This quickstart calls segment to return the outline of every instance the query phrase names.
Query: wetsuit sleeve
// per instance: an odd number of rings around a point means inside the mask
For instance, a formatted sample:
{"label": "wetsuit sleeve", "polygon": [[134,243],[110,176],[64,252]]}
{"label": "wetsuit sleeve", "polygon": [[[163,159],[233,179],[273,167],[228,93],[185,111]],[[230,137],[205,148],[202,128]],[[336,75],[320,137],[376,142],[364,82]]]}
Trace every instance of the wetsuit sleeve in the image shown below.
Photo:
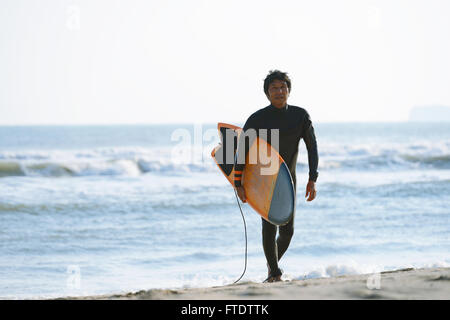
{"label": "wetsuit sleeve", "polygon": [[255,122],[252,116],[247,119],[247,120],[239,137],[236,153],[235,161],[234,166],[235,169],[234,182],[235,187],[240,187],[241,185],[242,174],[245,167],[245,162],[246,156],[249,150],[249,148],[252,142],[246,134],[249,129],[255,129]]}
{"label": "wetsuit sleeve", "polygon": [[314,128],[310,119],[309,114],[306,114],[303,124],[304,131],[302,136],[306,146],[308,154],[309,172],[309,180],[316,182],[318,175],[318,154],[317,143],[315,135]]}

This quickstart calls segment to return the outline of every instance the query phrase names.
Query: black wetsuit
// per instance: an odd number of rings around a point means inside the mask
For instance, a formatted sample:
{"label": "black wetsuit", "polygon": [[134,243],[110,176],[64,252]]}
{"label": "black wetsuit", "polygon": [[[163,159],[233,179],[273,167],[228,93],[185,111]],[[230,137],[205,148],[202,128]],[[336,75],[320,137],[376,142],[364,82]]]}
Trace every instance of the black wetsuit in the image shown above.
{"label": "black wetsuit", "polygon": [[[315,182],[318,176],[318,153],[316,139],[313,126],[308,113],[305,109],[290,105],[280,109],[270,105],[253,113],[247,120],[243,128],[244,133],[249,129],[255,129],[257,134],[259,129],[268,129],[267,139],[270,144],[270,129],[279,129],[279,146],[272,144],[277,150],[289,168],[294,184],[294,188],[296,188],[296,169],[299,141],[303,138],[308,152],[309,174],[309,179]],[[276,276],[281,275],[281,271],[278,267],[278,262],[287,249],[293,234],[294,226],[294,217],[285,225],[279,227],[279,236],[275,243],[277,227],[262,218],[262,234],[264,251],[270,270],[270,276]],[[242,134],[239,142],[235,166],[235,171],[242,171],[245,165],[243,160],[248,152],[250,142],[245,143]],[[240,180],[235,180],[235,186],[240,186]]]}

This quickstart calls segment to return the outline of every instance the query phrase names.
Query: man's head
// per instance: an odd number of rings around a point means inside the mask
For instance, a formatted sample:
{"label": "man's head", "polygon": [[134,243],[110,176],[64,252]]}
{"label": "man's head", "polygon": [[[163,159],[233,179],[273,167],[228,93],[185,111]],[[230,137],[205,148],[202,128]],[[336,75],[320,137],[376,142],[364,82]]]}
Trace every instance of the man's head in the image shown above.
{"label": "man's head", "polygon": [[287,102],[291,88],[291,81],[287,74],[278,70],[274,70],[269,72],[264,81],[264,91],[267,97],[270,101],[272,105],[278,108],[281,108],[285,106]]}

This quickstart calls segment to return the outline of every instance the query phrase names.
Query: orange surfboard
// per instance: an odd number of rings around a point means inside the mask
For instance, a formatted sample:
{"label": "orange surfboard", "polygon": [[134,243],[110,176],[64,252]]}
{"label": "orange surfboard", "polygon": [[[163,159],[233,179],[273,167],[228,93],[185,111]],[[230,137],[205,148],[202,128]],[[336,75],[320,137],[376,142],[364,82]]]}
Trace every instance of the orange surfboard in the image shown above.
{"label": "orange surfboard", "polygon": [[[242,174],[242,184],[245,190],[247,201],[254,210],[266,220],[275,225],[283,225],[289,222],[294,215],[295,207],[295,191],[291,175],[285,162],[276,150],[268,143],[264,139],[257,137],[249,148],[246,158],[245,167]],[[212,150],[211,155],[218,166],[234,189],[234,161],[237,145],[242,129],[231,124],[219,123],[218,127],[221,143]],[[230,152],[227,148],[231,150],[232,154],[227,155],[225,151]],[[231,136],[234,141],[229,141]],[[232,130],[232,132],[227,132],[227,130]]]}

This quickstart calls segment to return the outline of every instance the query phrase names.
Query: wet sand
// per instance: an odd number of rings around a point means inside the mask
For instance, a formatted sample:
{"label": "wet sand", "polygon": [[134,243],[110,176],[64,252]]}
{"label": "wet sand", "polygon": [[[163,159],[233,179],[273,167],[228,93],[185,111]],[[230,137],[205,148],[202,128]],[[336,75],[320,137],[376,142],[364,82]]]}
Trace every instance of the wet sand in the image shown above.
{"label": "wet sand", "polygon": [[244,282],[236,284],[217,287],[178,289],[158,289],[120,294],[80,297],[73,298],[69,297],[63,299],[84,299],[96,300],[100,299],[127,300],[147,299],[166,300],[247,300],[252,299],[261,300],[340,299],[450,299],[450,268],[428,268],[426,269],[406,269],[384,272],[376,274],[338,276],[338,277],[286,281],[274,283],[266,283]]}

